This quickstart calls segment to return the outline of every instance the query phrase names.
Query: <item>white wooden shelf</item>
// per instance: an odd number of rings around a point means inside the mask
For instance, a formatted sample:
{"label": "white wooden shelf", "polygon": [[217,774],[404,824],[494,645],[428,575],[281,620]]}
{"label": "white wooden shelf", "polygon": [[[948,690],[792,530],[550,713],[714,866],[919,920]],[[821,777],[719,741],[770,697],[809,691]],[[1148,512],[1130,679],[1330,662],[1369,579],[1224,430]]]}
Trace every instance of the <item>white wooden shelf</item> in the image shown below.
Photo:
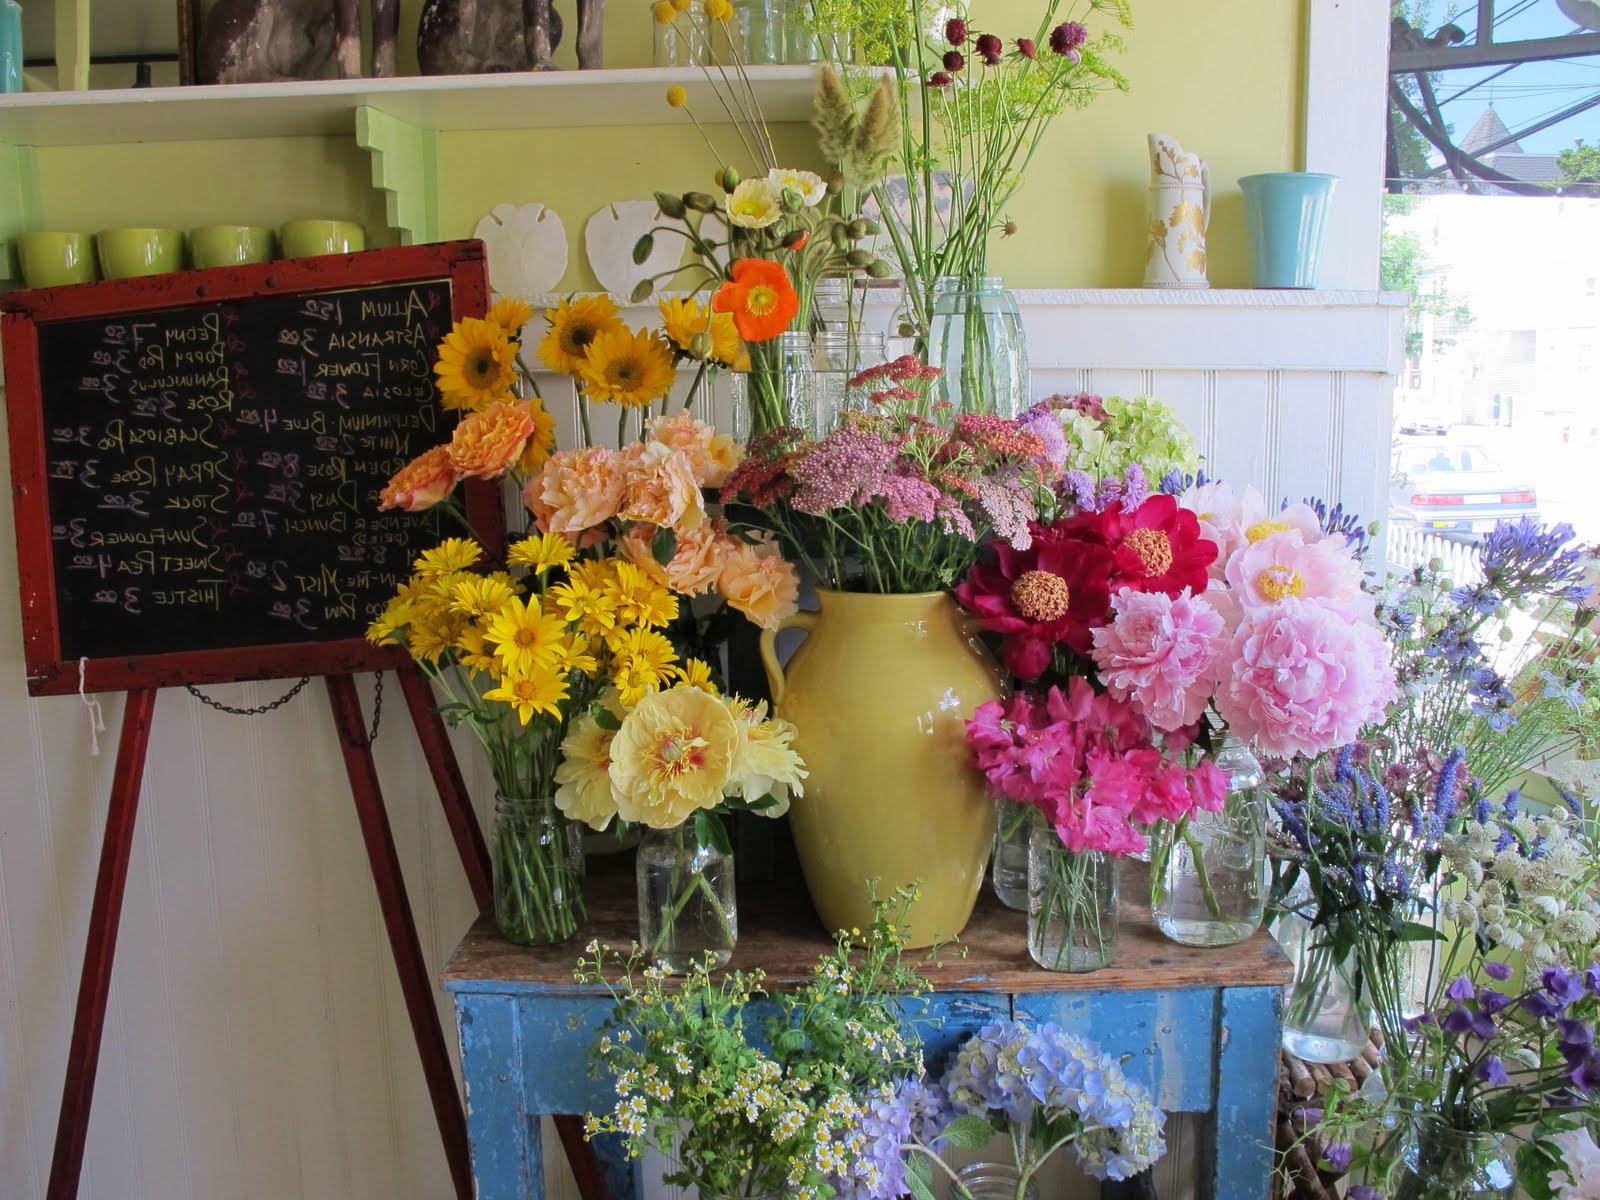
{"label": "white wooden shelf", "polygon": [[[0,99],[0,144],[42,147],[243,138],[351,135],[356,110],[368,106],[417,128],[441,131],[687,124],[688,117],[666,105],[665,91],[672,83],[684,86],[694,113],[702,122],[725,123],[728,118],[699,67],[416,77],[15,94]],[[808,120],[815,83],[815,67],[771,65],[746,68],[768,122]]]}

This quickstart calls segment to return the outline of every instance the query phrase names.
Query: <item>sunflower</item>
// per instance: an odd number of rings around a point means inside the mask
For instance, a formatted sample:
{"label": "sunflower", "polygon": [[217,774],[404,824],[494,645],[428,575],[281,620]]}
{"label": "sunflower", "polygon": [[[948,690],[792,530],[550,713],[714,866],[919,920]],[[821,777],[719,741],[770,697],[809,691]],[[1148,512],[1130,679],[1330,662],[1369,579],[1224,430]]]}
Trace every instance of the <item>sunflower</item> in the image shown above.
{"label": "sunflower", "polygon": [[545,315],[551,326],[538,347],[538,356],[551,370],[568,375],[577,374],[590,344],[600,334],[625,329],[614,302],[606,294],[574,298],[547,309]]}
{"label": "sunflower", "polygon": [[466,570],[478,562],[482,554],[482,548],[475,542],[467,538],[452,537],[446,539],[437,546],[422,553],[414,563],[415,570],[425,583],[437,577]]}
{"label": "sunflower", "polygon": [[445,409],[477,410],[494,400],[506,398],[510,393],[514,377],[515,345],[500,326],[489,321],[469,317],[459,321],[440,344],[434,371]]}
{"label": "sunflower", "polygon": [[524,300],[514,297],[503,297],[492,306],[485,318],[504,332],[508,339],[519,342],[522,329],[534,315],[534,308]]}
{"label": "sunflower", "polygon": [[610,401],[626,406],[648,405],[666,395],[674,382],[675,374],[671,352],[667,342],[654,331],[630,331],[624,327],[597,335],[589,345],[584,360],[577,370],[586,397],[596,401]]}
{"label": "sunflower", "polygon": [[558,616],[543,612],[538,598],[529,596],[524,603],[512,598],[489,621],[486,631],[486,640],[495,646],[495,654],[505,671],[512,673],[526,673],[538,666],[550,666],[558,659],[567,640],[566,623]]}
{"label": "sunflower", "polygon": [[798,297],[782,264],[768,259],[740,259],[732,265],[730,279],[722,284],[712,300],[713,310],[729,313],[740,336],[747,342],[771,340],[786,330],[800,309]]}
{"label": "sunflower", "polygon": [[698,335],[708,335],[710,342],[709,361],[737,369],[748,369],[748,357],[729,313],[712,312],[691,298],[672,298],[659,301],[667,338],[684,356],[695,357],[690,345]]}
{"label": "sunflower", "polygon": [[555,447],[555,419],[544,407],[538,399],[532,399],[527,403],[534,422],[534,428],[516,465],[517,473],[525,478],[540,468],[549,458]]}
{"label": "sunflower", "polygon": [[535,712],[543,712],[558,720],[561,716],[560,701],[569,698],[566,678],[547,666],[538,666],[526,674],[508,674],[502,677],[498,686],[485,692],[484,699],[504,702],[515,710],[522,724],[527,725]]}

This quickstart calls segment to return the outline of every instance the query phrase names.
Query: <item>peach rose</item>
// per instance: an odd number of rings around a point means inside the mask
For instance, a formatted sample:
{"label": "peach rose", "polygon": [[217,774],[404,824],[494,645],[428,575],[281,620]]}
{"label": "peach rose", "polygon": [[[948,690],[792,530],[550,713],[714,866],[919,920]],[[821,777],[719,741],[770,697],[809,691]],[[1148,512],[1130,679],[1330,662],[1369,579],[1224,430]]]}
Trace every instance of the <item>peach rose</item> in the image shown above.
{"label": "peach rose", "polygon": [[798,580],[794,567],[780,556],[774,543],[765,541],[755,544],[740,543],[727,556],[716,586],[730,606],[764,629],[776,629],[781,620],[798,610]]}
{"label": "peach rose", "polygon": [[457,426],[449,446],[449,459],[453,468],[464,477],[493,478],[501,476],[520,458],[529,439],[536,432],[537,424],[530,404],[518,401],[497,400],[467,417]]}
{"label": "peach rose", "polygon": [[653,546],[658,527],[647,523],[633,524],[618,541],[619,552],[657,582],[682,595],[696,596],[708,593],[717,582],[727,557],[741,544],[725,535],[725,522],[718,518],[676,536],[676,551],[664,566],[656,559]]}
{"label": "peach rose", "polygon": [[697,419],[686,412],[669,417],[656,417],[651,420],[649,427],[652,440],[683,452],[687,457],[696,482],[702,487],[719,487],[744,458],[744,448],[731,437],[717,432],[715,427]]}
{"label": "peach rose", "polygon": [[703,498],[695,479],[687,455],[659,442],[648,442],[630,449],[625,498],[621,512],[624,518],[672,528],[680,533],[699,527],[706,519]]}
{"label": "peach rose", "polygon": [[561,451],[551,456],[540,473],[529,479],[523,490],[523,500],[542,530],[568,534],[580,534],[608,520],[617,513],[624,497],[626,482],[626,462],[622,454],[604,447],[597,446]]}
{"label": "peach rose", "polygon": [[448,445],[440,445],[426,451],[396,472],[380,493],[379,509],[399,509],[410,512],[424,511],[441,502],[451,494],[460,479],[451,463]]}
{"label": "peach rose", "polygon": [[617,540],[617,548],[621,556],[638,567],[653,581],[662,586],[669,586],[666,570],[654,555],[653,542],[657,529],[655,525],[644,522],[630,524]]}

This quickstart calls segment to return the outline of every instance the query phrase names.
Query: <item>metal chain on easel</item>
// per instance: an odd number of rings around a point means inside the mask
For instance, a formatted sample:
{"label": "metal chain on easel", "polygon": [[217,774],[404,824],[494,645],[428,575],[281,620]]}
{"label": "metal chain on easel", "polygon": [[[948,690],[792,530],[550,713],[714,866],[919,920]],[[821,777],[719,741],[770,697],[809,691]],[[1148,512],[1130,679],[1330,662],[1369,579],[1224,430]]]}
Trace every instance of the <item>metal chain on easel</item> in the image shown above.
{"label": "metal chain on easel", "polygon": [[[267,703],[251,707],[239,707],[228,705],[205,694],[194,684],[185,685],[186,691],[203,704],[217,711],[233,716],[256,716],[271,712],[289,703],[310,683],[311,676],[303,676],[283,695]],[[366,741],[369,746],[375,742],[381,725],[383,705],[383,672],[378,672],[375,677],[374,694],[374,714]]]}

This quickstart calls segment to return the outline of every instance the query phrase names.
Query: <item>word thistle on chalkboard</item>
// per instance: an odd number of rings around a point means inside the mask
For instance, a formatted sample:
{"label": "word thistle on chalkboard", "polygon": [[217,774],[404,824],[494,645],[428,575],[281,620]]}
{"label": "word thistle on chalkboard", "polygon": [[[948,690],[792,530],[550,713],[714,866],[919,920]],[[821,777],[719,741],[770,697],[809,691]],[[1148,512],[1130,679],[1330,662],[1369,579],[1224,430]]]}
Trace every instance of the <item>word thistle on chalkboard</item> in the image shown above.
{"label": "word thistle on chalkboard", "polygon": [[[492,844],[497,921],[504,936],[526,944],[559,941],[574,934],[581,916],[579,837],[568,819],[604,828],[616,819],[727,847],[721,815],[738,810],[778,816],[805,774],[790,745],[793,728],[720,689],[710,631],[735,611],[769,626],[794,609],[795,574],[769,541],[747,541],[706,510],[702,489],[720,484],[743,455],[737,444],[685,413],[647,417],[654,400],[665,404],[675,370],[666,339],[622,329],[608,300],[597,298],[557,306],[541,354],[583,358],[583,426],[591,402],[617,404],[622,420],[638,413],[643,441],[554,451],[552,429],[538,404],[515,396],[521,331],[532,311],[518,301],[500,301],[485,320],[463,319],[443,340],[435,370],[445,405],[464,413],[449,442],[426,450],[396,473],[381,493],[384,508],[448,514],[471,531],[453,496],[462,480],[513,480],[536,526],[497,562],[473,537],[449,537],[424,553],[368,634],[377,643],[403,645],[446,695],[445,719],[469,726],[485,748],[500,795]],[[664,911],[686,921],[690,900],[716,892],[691,870]],[[727,604],[698,619],[687,598],[716,592]],[[717,906],[713,917],[732,947],[734,914]]]}

